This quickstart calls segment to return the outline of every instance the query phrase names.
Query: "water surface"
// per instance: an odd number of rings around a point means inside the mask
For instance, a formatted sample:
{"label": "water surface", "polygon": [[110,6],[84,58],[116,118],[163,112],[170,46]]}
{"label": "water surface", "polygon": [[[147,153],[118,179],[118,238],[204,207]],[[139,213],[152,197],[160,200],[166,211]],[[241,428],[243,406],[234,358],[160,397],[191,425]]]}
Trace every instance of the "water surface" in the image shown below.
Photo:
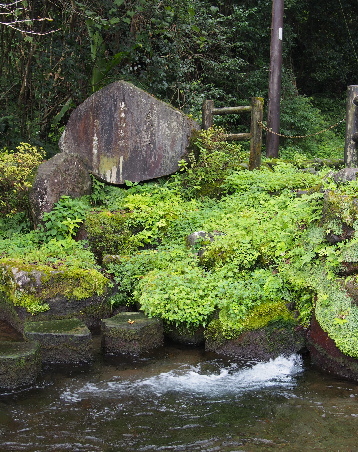
{"label": "water surface", "polygon": [[89,452],[130,451],[247,451],[283,450],[290,451],[354,451],[358,449],[356,435],[358,424],[358,388],[356,384],[327,376],[313,369],[298,356],[280,357],[265,363],[243,363],[206,353],[202,350],[168,346],[154,355],[135,359],[121,358],[104,359],[99,357],[90,368],[67,368],[49,369],[42,374],[35,388],[0,395],[0,451],[48,452],[83,451]]}

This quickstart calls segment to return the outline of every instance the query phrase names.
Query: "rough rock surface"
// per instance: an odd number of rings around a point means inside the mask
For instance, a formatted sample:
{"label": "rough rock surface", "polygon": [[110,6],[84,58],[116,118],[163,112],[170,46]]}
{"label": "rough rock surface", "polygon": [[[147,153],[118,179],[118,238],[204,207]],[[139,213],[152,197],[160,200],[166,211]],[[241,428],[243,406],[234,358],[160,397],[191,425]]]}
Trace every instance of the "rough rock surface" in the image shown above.
{"label": "rough rock surface", "polygon": [[332,179],[337,183],[342,183],[356,180],[357,178],[358,168],[344,168],[339,171],[332,174]]}
{"label": "rough rock surface", "polygon": [[89,169],[95,176],[107,182],[115,184],[123,184],[126,180],[136,182],[155,178],[171,174],[178,169],[178,161],[185,155],[193,129],[199,129],[199,125],[182,113],[131,84],[122,80],[111,84],[95,93],[82,103],[71,115],[68,123],[59,143],[60,149],[65,153],[71,154],[76,153],[81,155]]}
{"label": "rough rock surface", "polygon": [[41,367],[40,350],[38,342],[9,342],[5,341],[0,343],[0,389],[2,390],[7,389],[8,390],[30,385],[34,383],[40,371]]}
{"label": "rough rock surface", "polygon": [[343,354],[337,347],[332,339],[328,337],[328,333],[324,332],[315,318],[314,318],[311,323],[307,339],[307,346],[310,353],[312,363],[320,369],[333,375],[358,381],[358,359]]}
{"label": "rough rock surface", "polygon": [[30,196],[31,211],[34,224],[38,225],[41,220],[44,213],[51,211],[55,203],[64,195],[70,196],[74,198],[91,193],[91,180],[89,172],[78,155],[71,154],[59,153],[39,166]]}
{"label": "rough rock surface", "polygon": [[305,340],[303,332],[293,328],[286,328],[278,327],[276,328],[266,327],[255,330],[243,332],[238,338],[225,340],[218,340],[208,337],[206,338],[205,351],[213,351],[217,353],[244,359],[248,359],[267,360],[276,358],[280,355],[290,355],[302,351],[305,345]]}
{"label": "rough rock surface", "polygon": [[113,317],[103,320],[102,325],[102,344],[105,352],[115,354],[138,354],[162,346],[164,340],[162,323],[159,319],[153,318],[149,318],[140,312],[123,312]]}
{"label": "rough rock surface", "polygon": [[86,363],[92,361],[91,340],[91,334],[88,328],[82,322],[77,319],[70,319],[66,320],[58,320],[34,322],[26,322],[24,329],[24,335],[28,340],[37,341],[40,343],[42,362],[47,363],[62,363],[66,364],[73,363]]}

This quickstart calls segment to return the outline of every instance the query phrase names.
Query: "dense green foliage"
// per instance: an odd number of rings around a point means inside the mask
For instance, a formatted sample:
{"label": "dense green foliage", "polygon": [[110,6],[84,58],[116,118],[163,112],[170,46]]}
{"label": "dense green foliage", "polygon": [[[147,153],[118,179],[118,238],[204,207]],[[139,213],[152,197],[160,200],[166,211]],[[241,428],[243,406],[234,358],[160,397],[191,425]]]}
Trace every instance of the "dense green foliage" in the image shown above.
{"label": "dense green foliage", "polygon": [[[17,11],[17,18],[51,18],[51,21],[34,22],[28,26],[22,25],[29,33],[21,33],[12,28],[0,24],[1,47],[0,52],[0,84],[2,95],[2,111],[0,115],[0,146],[15,146],[21,140],[44,145],[49,155],[57,151],[56,143],[71,111],[91,93],[118,79],[128,80],[161,99],[169,102],[199,119],[203,99],[213,99],[218,107],[245,103],[252,95],[267,98],[271,12],[272,0],[231,2],[220,0],[166,0],[159,2],[152,0],[107,0],[95,1],[56,0],[41,2],[23,1],[24,12]],[[285,2],[283,90],[282,95],[282,131],[289,135],[305,135],[324,128],[344,117],[344,95],[347,85],[356,83],[358,38],[355,32],[354,12],[357,8],[356,0],[336,1],[289,0]],[[330,146],[330,151],[337,147],[336,133],[332,132],[316,139],[300,141],[286,139],[282,142],[288,153],[305,152],[307,156],[320,155],[334,140],[335,146]],[[219,123],[234,131],[246,131],[249,119],[230,116],[216,118]],[[336,132],[342,135],[343,127]]]}
{"label": "dense green foliage", "polygon": [[38,165],[42,162],[44,155],[43,149],[34,147],[26,143],[22,143],[16,147],[16,151],[5,149],[0,150],[0,216],[4,216],[29,210],[28,197],[35,171]]}
{"label": "dense green foliage", "polygon": [[[270,311],[278,316],[267,316],[267,322],[279,319],[294,319],[285,306],[286,303],[296,303],[300,322],[307,324],[312,307],[312,296],[310,286],[300,287],[291,280],[289,272],[281,272],[277,269],[289,259],[291,252],[307,232],[309,224],[319,219],[322,195],[315,192],[298,197],[288,188],[320,187],[321,177],[302,172],[287,164],[277,165],[274,173],[276,182],[270,176],[273,170],[232,172],[228,179],[236,178],[246,182],[234,192],[214,202],[206,198],[189,203],[183,200],[180,206],[182,210],[181,215],[172,218],[161,238],[160,246],[153,250],[148,250],[121,257],[119,262],[110,263],[107,268],[115,274],[115,279],[120,285],[120,295],[116,299],[130,303],[137,301],[148,314],[159,316],[170,322],[192,326],[207,324],[218,308],[222,332],[226,337],[230,337],[249,327],[248,317],[260,306],[275,305],[276,309]],[[216,231],[220,232],[213,240],[200,245],[205,247],[205,253],[197,255],[197,249],[186,246],[185,237],[195,230]],[[153,202],[161,191],[167,191],[168,187],[157,188],[155,193],[146,194]],[[154,201],[151,216],[155,216],[155,205]]]}
{"label": "dense green foliage", "polygon": [[[92,293],[102,293],[108,281],[99,271],[102,264],[117,287],[111,304],[138,304],[148,315],[159,316],[168,323],[186,327],[207,326],[206,333],[219,338],[233,338],[247,330],[284,323],[308,327],[312,314],[344,353],[358,358],[358,308],[354,302],[355,276],[345,276],[358,263],[358,244],[354,234],[358,226],[357,181],[337,186],[322,168],[320,172],[303,170],[307,158],[343,157],[343,124],[323,134],[297,139],[290,136],[315,134],[343,118],[345,85],[356,84],[358,36],[354,32],[356,2],[293,0],[285,1],[284,60],[281,127],[287,137],[281,140],[281,155],[286,161],[265,161],[260,170],[247,171],[247,146],[224,142],[222,129],[218,127],[196,135],[188,161],[180,161],[180,171],[172,177],[148,184],[131,184],[124,188],[108,186],[93,178],[93,194],[77,201],[64,196],[49,214],[45,214],[40,230],[31,230],[28,213],[28,193],[36,167],[45,155],[39,146],[43,143],[49,157],[57,150],[57,141],[71,111],[93,92],[118,79],[128,80],[200,120],[202,100],[212,98],[217,106],[245,104],[250,96],[267,97],[271,0],[233,2],[200,0],[110,0],[92,1],[57,0],[41,2],[23,2],[26,18],[49,17],[52,21],[33,21],[23,33],[0,23],[0,85],[3,99],[0,120],[0,146],[5,147],[0,153],[0,265],[3,270],[15,263],[19,268],[39,268],[64,275],[71,281],[69,297],[82,297]],[[43,303],[51,290],[40,295],[7,292],[12,302],[35,313],[47,308]],[[246,131],[250,120],[229,115],[216,120],[229,131]],[[195,231],[205,231],[204,237],[190,246],[186,237]],[[81,227],[87,231],[87,240],[78,243],[74,240]],[[53,286],[66,292],[61,276]]]}
{"label": "dense green foliage", "polygon": [[[290,161],[266,160],[260,170],[247,171],[247,155],[240,145],[231,145],[222,140],[222,129],[214,128],[196,135],[188,163],[182,162],[180,171],[171,177],[146,184],[128,183],[126,188],[107,186],[93,178],[93,193],[81,199],[62,197],[50,213],[45,214],[42,228],[32,231],[22,212],[1,217],[0,263],[3,277],[2,292],[16,305],[24,306],[34,314],[47,308],[46,297],[61,292],[69,297],[80,298],[92,293],[102,293],[109,281],[98,272],[100,263],[117,287],[110,304],[139,305],[148,315],[161,317],[169,325],[177,325],[185,328],[206,327],[206,334],[218,340],[235,337],[247,330],[278,324],[308,326],[313,312],[321,325],[342,351],[351,356],[358,356],[358,340],[353,333],[358,327],[358,308],[354,302],[355,276],[343,279],[344,272],[358,265],[358,245],[353,233],[358,226],[358,210],[356,205],[357,181],[338,185],[328,176],[329,168],[308,172],[302,155]],[[9,291],[6,285],[7,271],[13,265],[34,275],[39,271],[49,275],[49,282],[37,293]],[[77,242],[73,239],[79,226],[86,229],[88,240]],[[195,231],[206,231],[197,242],[188,242],[188,236]]]}

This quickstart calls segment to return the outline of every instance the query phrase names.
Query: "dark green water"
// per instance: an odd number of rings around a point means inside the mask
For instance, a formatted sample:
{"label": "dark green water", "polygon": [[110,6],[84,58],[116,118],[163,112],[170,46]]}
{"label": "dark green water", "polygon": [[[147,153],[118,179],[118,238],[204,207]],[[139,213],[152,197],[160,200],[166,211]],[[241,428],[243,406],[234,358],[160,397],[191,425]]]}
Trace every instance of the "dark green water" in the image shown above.
{"label": "dark green water", "polygon": [[297,356],[281,357],[267,363],[240,363],[207,354],[199,349],[187,349],[171,346],[160,351],[154,356],[133,360],[118,358],[106,361],[100,358],[90,368],[47,370],[42,375],[36,388],[0,395],[0,451],[48,452],[77,451],[93,452],[98,451],[247,451],[283,450],[288,451],[358,451],[358,385],[335,379],[314,370]]}

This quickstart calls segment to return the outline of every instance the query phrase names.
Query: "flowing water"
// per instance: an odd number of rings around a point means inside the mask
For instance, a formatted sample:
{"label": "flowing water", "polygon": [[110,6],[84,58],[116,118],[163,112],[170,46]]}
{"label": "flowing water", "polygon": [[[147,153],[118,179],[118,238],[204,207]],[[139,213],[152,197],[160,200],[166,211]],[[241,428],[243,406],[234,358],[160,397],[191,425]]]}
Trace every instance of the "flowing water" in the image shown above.
{"label": "flowing water", "polygon": [[315,371],[298,356],[281,357],[264,363],[241,363],[232,359],[223,359],[199,349],[168,346],[155,354],[139,358],[98,358],[90,367],[48,369],[43,372],[36,387],[0,395],[0,451],[48,452],[83,451],[87,452],[132,451],[248,451],[282,450],[289,451],[358,451],[357,429],[358,425],[358,385],[333,378]]}

